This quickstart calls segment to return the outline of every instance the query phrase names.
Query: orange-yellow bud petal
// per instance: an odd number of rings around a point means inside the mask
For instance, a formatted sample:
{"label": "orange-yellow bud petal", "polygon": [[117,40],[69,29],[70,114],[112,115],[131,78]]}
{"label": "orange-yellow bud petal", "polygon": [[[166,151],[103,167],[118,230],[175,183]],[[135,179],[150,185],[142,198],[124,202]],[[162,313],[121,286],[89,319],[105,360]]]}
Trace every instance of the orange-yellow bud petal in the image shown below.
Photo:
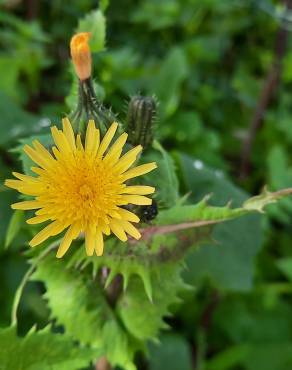
{"label": "orange-yellow bud petal", "polygon": [[91,74],[91,54],[88,42],[91,34],[87,32],[82,32],[84,33],[79,33],[73,36],[70,43],[70,47],[71,55],[74,66],[76,73],[80,80],[85,80],[89,78]]}

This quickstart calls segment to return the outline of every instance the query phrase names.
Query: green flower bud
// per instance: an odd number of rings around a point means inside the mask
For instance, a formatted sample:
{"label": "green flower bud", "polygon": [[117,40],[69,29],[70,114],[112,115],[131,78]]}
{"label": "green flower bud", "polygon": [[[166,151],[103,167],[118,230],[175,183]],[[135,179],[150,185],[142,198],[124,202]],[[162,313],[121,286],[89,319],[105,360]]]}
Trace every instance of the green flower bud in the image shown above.
{"label": "green flower bud", "polygon": [[128,126],[129,142],[135,146],[141,144],[143,148],[147,148],[152,143],[153,139],[153,123],[155,118],[156,110],[156,105],[155,100],[151,97],[137,96],[133,96],[130,101],[128,108],[128,117],[127,115]]}

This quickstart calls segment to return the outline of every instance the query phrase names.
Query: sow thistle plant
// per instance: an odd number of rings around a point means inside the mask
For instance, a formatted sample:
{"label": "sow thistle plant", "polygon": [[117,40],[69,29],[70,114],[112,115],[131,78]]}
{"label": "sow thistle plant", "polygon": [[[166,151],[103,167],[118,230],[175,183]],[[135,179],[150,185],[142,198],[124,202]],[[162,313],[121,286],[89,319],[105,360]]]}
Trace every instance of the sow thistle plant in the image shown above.
{"label": "sow thistle plant", "polygon": [[[65,348],[58,363],[72,369],[78,369],[93,363],[119,366],[127,370],[136,370],[135,355],[138,351],[145,351],[147,343],[152,340],[157,340],[160,330],[167,327],[163,320],[165,316],[171,315],[171,307],[180,302],[179,293],[190,288],[182,279],[183,262],[187,252],[209,237],[211,225],[254,212],[262,212],[264,207],[282,197],[291,194],[291,188],[272,193],[265,190],[261,195],[248,199],[239,209],[229,206],[215,207],[208,204],[208,196],[195,205],[187,204],[187,197],[177,195],[178,181],[173,160],[156,139],[152,128],[156,113],[156,103],[154,98],[137,95],[130,99],[126,124],[122,124],[115,114],[97,100],[92,79],[92,62],[89,44],[90,34],[83,32],[73,36],[70,44],[72,61],[78,80],[78,104],[68,117],[63,118],[61,128],[53,126],[47,143],[42,143],[40,139],[33,139],[31,144],[24,145],[22,150],[34,165],[24,173],[13,172],[15,179],[6,180],[5,185],[22,193],[22,200],[11,205],[14,210],[36,212],[26,220],[35,234],[29,243],[32,248],[43,243],[43,246],[26,252],[31,265],[16,294],[12,314],[12,326],[0,335],[16,340],[17,310],[23,287],[30,279],[43,282],[46,289],[45,298],[50,309],[54,330],[50,326],[40,331],[32,330],[15,350],[22,359],[22,365],[28,368],[31,364],[25,356],[25,351],[34,343],[35,358],[33,365],[43,369],[44,361],[53,364],[57,357],[50,358],[50,350]],[[9,368],[9,359],[0,355],[1,364]],[[59,327],[63,327],[62,334],[54,334]],[[64,257],[59,260],[51,253],[55,249],[58,258]],[[75,361],[66,362],[73,356]]]}

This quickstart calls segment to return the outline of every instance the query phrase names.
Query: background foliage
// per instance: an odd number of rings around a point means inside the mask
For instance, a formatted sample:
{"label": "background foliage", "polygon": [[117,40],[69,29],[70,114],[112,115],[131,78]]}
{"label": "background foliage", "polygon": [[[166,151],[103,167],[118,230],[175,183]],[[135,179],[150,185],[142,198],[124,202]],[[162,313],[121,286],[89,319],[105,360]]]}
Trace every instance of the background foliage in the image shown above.
{"label": "background foliage", "polygon": [[[94,55],[94,73],[99,98],[119,114],[121,121],[125,118],[125,100],[137,93],[155,95],[159,102],[156,127],[156,135],[173,158],[180,180],[179,194],[190,193],[189,200],[196,203],[209,193],[215,194],[209,202],[220,207],[230,200],[238,207],[249,195],[258,193],[264,183],[272,190],[292,186],[292,160],[289,154],[292,148],[291,85],[292,80],[291,15],[286,12],[283,2],[264,0],[194,0],[100,1],[100,9],[105,12],[106,20],[97,8],[97,2],[92,0],[62,1],[18,1],[0,0],[0,171],[1,181],[8,177],[11,170],[21,166],[17,150],[13,150],[25,136],[46,134],[51,121],[59,121],[61,112],[68,112],[74,101],[74,87],[69,59],[68,44],[73,31],[90,29],[96,36],[92,41],[92,49],[99,52]],[[286,199],[270,207],[265,216],[252,215],[214,227],[213,242],[192,251],[188,256],[183,274],[185,283],[196,287],[195,291],[183,287],[183,304],[172,307],[172,315],[166,321],[172,331],[163,331],[159,338],[160,344],[150,341],[147,356],[141,354],[136,360],[139,369],[159,370],[166,367],[171,370],[289,370],[292,366],[292,238],[292,199]],[[77,355],[73,340],[56,334],[53,338],[46,326],[48,317],[63,316],[66,325],[66,310],[56,313],[53,299],[48,306],[43,294],[55,297],[86,297],[88,291],[80,289],[77,279],[69,292],[58,291],[58,284],[46,287],[34,280],[26,286],[19,310],[19,335],[32,331],[14,350],[32,354],[36,342],[43,343],[43,350],[33,362],[25,358],[22,369],[39,369],[38,361],[46,357],[50,369],[84,368],[97,354],[86,347],[87,333],[76,332],[74,325],[68,329],[74,339],[79,339],[85,346]],[[19,212],[12,217],[9,204],[17,198],[16,193],[0,186],[0,279],[0,327],[9,326],[14,293],[29,266],[24,255],[31,230],[25,227],[23,214]],[[117,308],[133,337],[133,342],[127,343],[118,324],[108,312],[108,325],[104,332],[120,349],[141,347],[138,328],[146,324],[126,319],[131,309],[138,319],[140,307],[130,307],[122,299]],[[250,167],[244,168],[243,148],[258,107],[274,70],[276,77],[263,110],[261,124],[256,132],[249,154]],[[34,276],[35,280],[47,274],[55,274],[61,279],[69,279],[67,271],[50,271],[50,267],[43,263]],[[0,342],[16,343],[16,331],[12,328],[0,330]],[[100,325],[95,318],[82,311],[76,298],[76,317]],[[161,287],[167,295],[183,285],[181,281],[169,278],[169,286]],[[147,288],[147,277],[131,280],[131,289],[143,292],[142,283]],[[177,195],[172,187],[167,198],[159,201],[171,205]],[[145,337],[157,337],[157,322]],[[119,364],[124,364],[129,360],[119,358],[120,354],[110,353]],[[0,369],[6,369],[5,356],[0,350]],[[105,22],[107,31],[106,46],[102,51]],[[141,307],[150,304],[143,294]],[[163,302],[157,310],[168,311]],[[30,330],[35,322],[41,331]],[[46,351],[49,341],[51,350],[50,357]],[[68,360],[73,357],[77,358],[74,365]]]}

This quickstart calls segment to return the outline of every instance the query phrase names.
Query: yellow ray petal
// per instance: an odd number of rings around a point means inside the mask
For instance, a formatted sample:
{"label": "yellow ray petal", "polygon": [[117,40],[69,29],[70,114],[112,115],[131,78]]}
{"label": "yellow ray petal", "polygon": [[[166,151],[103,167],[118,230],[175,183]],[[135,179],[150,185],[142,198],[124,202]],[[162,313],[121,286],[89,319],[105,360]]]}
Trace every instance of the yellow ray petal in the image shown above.
{"label": "yellow ray petal", "polygon": [[109,225],[110,221],[109,222],[109,217],[107,215],[103,215],[102,220],[106,225]]}
{"label": "yellow ray petal", "polygon": [[85,244],[86,252],[88,256],[92,256],[94,252],[95,248],[96,230],[96,225],[90,225],[88,229],[86,230],[85,231]]}
{"label": "yellow ray petal", "polygon": [[116,219],[111,219],[110,224],[111,231],[122,241],[124,242],[127,241],[127,237],[124,230],[121,226],[119,222],[120,221],[114,220]]}
{"label": "yellow ray petal", "polygon": [[118,123],[116,122],[114,122],[110,127],[103,138],[100,144],[97,154],[101,158],[107,149],[110,143],[113,138],[118,127]]}
{"label": "yellow ray petal", "polygon": [[109,225],[102,221],[99,221],[98,223],[98,227],[101,231],[103,233],[108,236],[110,235],[110,229]]}
{"label": "yellow ray petal", "polygon": [[122,175],[123,181],[125,181],[131,178],[132,178],[143,175],[150,172],[151,171],[156,168],[157,168],[157,166],[155,162],[151,162],[149,163],[140,165],[129,170]]}
{"label": "yellow ray petal", "polygon": [[39,175],[43,175],[47,173],[46,172],[44,169],[38,167],[34,167],[34,166],[30,168],[33,172]]}
{"label": "yellow ray petal", "polygon": [[42,203],[39,202],[35,200],[30,200],[32,201],[24,201],[15,203],[11,205],[11,208],[17,210],[31,210],[38,209],[42,207]]}
{"label": "yellow ray petal", "polygon": [[12,180],[8,179],[10,180],[5,180],[5,185],[8,187],[15,189],[20,192],[27,195],[31,195],[35,196],[39,195],[45,191],[45,187],[43,183],[39,182],[40,183],[34,183],[28,184],[20,180]]}
{"label": "yellow ray petal", "polygon": [[141,238],[141,235],[139,231],[129,222],[124,220],[121,220],[119,221],[124,230],[131,236],[135,239],[138,240]]}
{"label": "yellow ray petal", "polygon": [[123,155],[117,163],[114,168],[114,170],[120,173],[122,173],[128,169],[136,160],[138,155],[142,150],[142,146],[140,145],[132,149]]}
{"label": "yellow ray petal", "polygon": [[39,179],[38,178],[26,175],[16,172],[12,172],[13,175],[20,180],[27,182],[35,183],[39,183]]}
{"label": "yellow ray petal", "polygon": [[112,218],[121,219],[121,216],[119,212],[116,211],[118,210],[109,210],[108,213],[108,215],[112,217]]}
{"label": "yellow ray petal", "polygon": [[63,118],[62,121],[63,131],[71,148],[73,151],[76,150],[76,146],[74,132],[72,128],[72,126],[68,118],[66,117],[67,118]]}
{"label": "yellow ray petal", "polygon": [[77,149],[82,151],[84,150],[83,145],[81,140],[81,136],[79,133],[76,138],[76,141]]}
{"label": "yellow ray petal", "polygon": [[123,208],[119,208],[118,212],[119,212],[123,220],[129,221],[137,223],[141,220],[140,219],[138,216],[131,212]]}
{"label": "yellow ray petal", "polygon": [[102,232],[99,230],[97,230],[95,244],[95,252],[97,256],[102,256],[103,253],[104,243]]}
{"label": "yellow ray petal", "polygon": [[52,151],[54,155],[57,160],[62,160],[62,156],[60,152],[56,146],[53,146],[52,149]]}
{"label": "yellow ray petal", "polygon": [[9,179],[5,180],[4,185],[10,188],[18,190],[23,184],[24,183],[20,180]]}
{"label": "yellow ray petal", "polygon": [[65,234],[63,239],[59,247],[57,252],[56,257],[59,258],[63,257],[70,247],[73,240],[76,239],[79,234],[80,231],[77,225],[71,225]]}
{"label": "yellow ray petal", "polygon": [[70,145],[64,133],[60,130],[58,130],[56,126],[53,126],[51,129],[51,133],[55,143],[57,147],[61,153],[67,153],[71,152]]}
{"label": "yellow ray petal", "polygon": [[85,146],[85,151],[87,154],[91,154],[94,157],[96,155],[99,145],[100,138],[100,134],[98,129],[96,129],[94,120],[89,120],[89,121],[86,133]]}
{"label": "yellow ray petal", "polygon": [[26,220],[27,223],[33,225],[37,224],[50,220],[50,216],[49,218],[48,215],[40,215],[36,216]]}
{"label": "yellow ray petal", "polygon": [[127,202],[128,204],[143,205],[151,205],[152,203],[152,199],[148,198],[144,196],[138,195],[123,195],[122,200]]}
{"label": "yellow ray petal", "polygon": [[111,147],[106,155],[104,159],[104,161],[109,162],[112,164],[116,163],[120,156],[122,152],[122,150],[127,140],[128,135],[127,133],[123,133],[115,142]]}
{"label": "yellow ray petal", "polygon": [[48,163],[52,162],[54,163],[55,161],[51,154],[49,152],[38,140],[34,140],[33,143],[33,145],[36,150]]}
{"label": "yellow ray petal", "polygon": [[154,187],[148,186],[143,186],[139,185],[137,186],[128,186],[121,190],[120,193],[121,194],[133,194],[142,195],[146,195],[154,193],[155,189]]}
{"label": "yellow ray petal", "polygon": [[46,159],[42,157],[40,153],[39,153],[28,145],[25,145],[23,149],[26,154],[36,163],[41,167],[45,169],[47,169],[50,165],[51,163],[45,160]]}
{"label": "yellow ray petal", "polygon": [[30,246],[32,247],[36,246],[44,241],[50,237],[58,234],[63,231],[66,227],[67,226],[59,223],[60,222],[54,221],[43,229],[37,234],[35,236],[29,243]]}

